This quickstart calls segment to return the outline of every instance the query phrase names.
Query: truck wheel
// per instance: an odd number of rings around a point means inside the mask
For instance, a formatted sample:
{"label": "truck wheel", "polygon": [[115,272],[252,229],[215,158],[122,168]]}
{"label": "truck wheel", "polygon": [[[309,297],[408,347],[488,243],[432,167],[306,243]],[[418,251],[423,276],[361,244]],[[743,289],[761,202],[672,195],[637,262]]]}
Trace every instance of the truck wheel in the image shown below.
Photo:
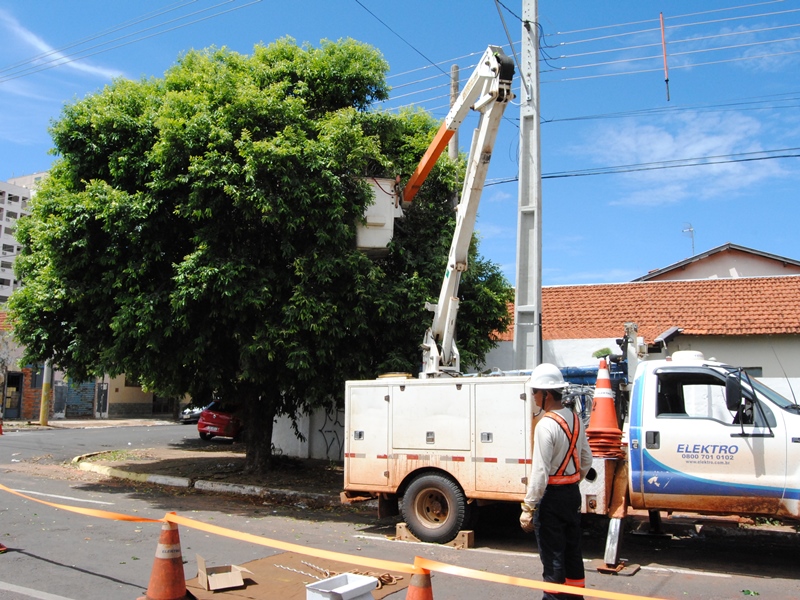
{"label": "truck wheel", "polygon": [[210,440],[213,436],[212,434],[205,432],[200,432],[199,435],[202,440]]}
{"label": "truck wheel", "polygon": [[466,497],[458,484],[448,477],[438,474],[426,474],[418,477],[411,482],[403,496],[402,515],[410,531],[422,541],[436,543],[445,543],[454,539],[467,519],[468,511]]}

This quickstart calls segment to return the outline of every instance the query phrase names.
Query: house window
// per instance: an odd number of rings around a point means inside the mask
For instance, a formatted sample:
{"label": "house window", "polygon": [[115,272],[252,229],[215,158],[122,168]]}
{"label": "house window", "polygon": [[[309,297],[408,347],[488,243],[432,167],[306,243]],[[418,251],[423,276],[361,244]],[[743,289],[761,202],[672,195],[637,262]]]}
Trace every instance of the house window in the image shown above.
{"label": "house window", "polygon": [[39,365],[33,365],[31,371],[31,388],[42,388],[43,386],[44,369]]}

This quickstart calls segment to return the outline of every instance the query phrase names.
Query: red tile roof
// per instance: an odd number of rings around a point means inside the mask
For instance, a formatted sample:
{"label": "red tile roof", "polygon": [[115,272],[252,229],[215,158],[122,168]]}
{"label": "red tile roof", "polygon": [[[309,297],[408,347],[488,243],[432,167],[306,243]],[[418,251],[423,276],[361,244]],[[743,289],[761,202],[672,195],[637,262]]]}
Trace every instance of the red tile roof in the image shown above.
{"label": "red tile roof", "polygon": [[[646,343],[652,343],[657,336],[671,327],[681,327],[683,335],[757,335],[800,334],[800,276],[638,282],[613,284],[547,287],[542,289],[542,304],[543,340],[622,337],[624,322],[635,322]],[[513,340],[513,329],[497,338],[504,341]]]}

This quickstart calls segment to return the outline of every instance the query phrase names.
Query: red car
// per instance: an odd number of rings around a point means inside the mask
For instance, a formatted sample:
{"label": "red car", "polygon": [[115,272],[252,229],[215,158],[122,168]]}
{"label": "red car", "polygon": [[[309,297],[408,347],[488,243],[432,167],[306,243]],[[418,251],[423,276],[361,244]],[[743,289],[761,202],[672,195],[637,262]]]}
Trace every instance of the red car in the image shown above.
{"label": "red car", "polygon": [[214,436],[229,437],[235,439],[240,439],[243,429],[243,425],[240,419],[236,415],[238,408],[237,406],[223,403],[218,401],[213,401],[201,413],[197,425],[200,438],[204,440],[209,440]]}

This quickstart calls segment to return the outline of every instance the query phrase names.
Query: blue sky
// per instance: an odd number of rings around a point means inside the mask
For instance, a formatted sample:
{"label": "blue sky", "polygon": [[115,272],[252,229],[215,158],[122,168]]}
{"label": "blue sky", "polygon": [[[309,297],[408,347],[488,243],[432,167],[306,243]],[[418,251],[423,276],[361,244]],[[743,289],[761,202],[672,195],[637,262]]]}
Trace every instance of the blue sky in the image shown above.
{"label": "blue sky", "polygon": [[[731,0],[696,3],[642,0],[588,1],[539,0],[543,52],[540,79],[543,194],[543,285],[623,282],[686,258],[695,254],[729,242],[800,260],[800,238],[797,234],[800,192],[800,0],[750,2]],[[160,77],[185,50],[217,45],[248,54],[256,42],[268,43],[284,36],[317,45],[321,39],[351,37],[379,48],[389,64],[392,97],[384,109],[418,104],[442,118],[447,112],[449,66],[459,64],[464,81],[488,44],[520,47],[522,0],[487,0],[389,1],[383,0],[160,0],[114,1],[0,0],[0,33],[4,41],[0,64],[0,180],[48,169],[53,159],[47,127],[65,104],[99,90],[114,77]],[[512,284],[515,279],[519,106],[509,106],[498,138],[478,220],[482,254],[500,265]],[[670,97],[667,101],[659,15],[664,17]],[[470,137],[468,120],[460,132],[462,150]]]}

